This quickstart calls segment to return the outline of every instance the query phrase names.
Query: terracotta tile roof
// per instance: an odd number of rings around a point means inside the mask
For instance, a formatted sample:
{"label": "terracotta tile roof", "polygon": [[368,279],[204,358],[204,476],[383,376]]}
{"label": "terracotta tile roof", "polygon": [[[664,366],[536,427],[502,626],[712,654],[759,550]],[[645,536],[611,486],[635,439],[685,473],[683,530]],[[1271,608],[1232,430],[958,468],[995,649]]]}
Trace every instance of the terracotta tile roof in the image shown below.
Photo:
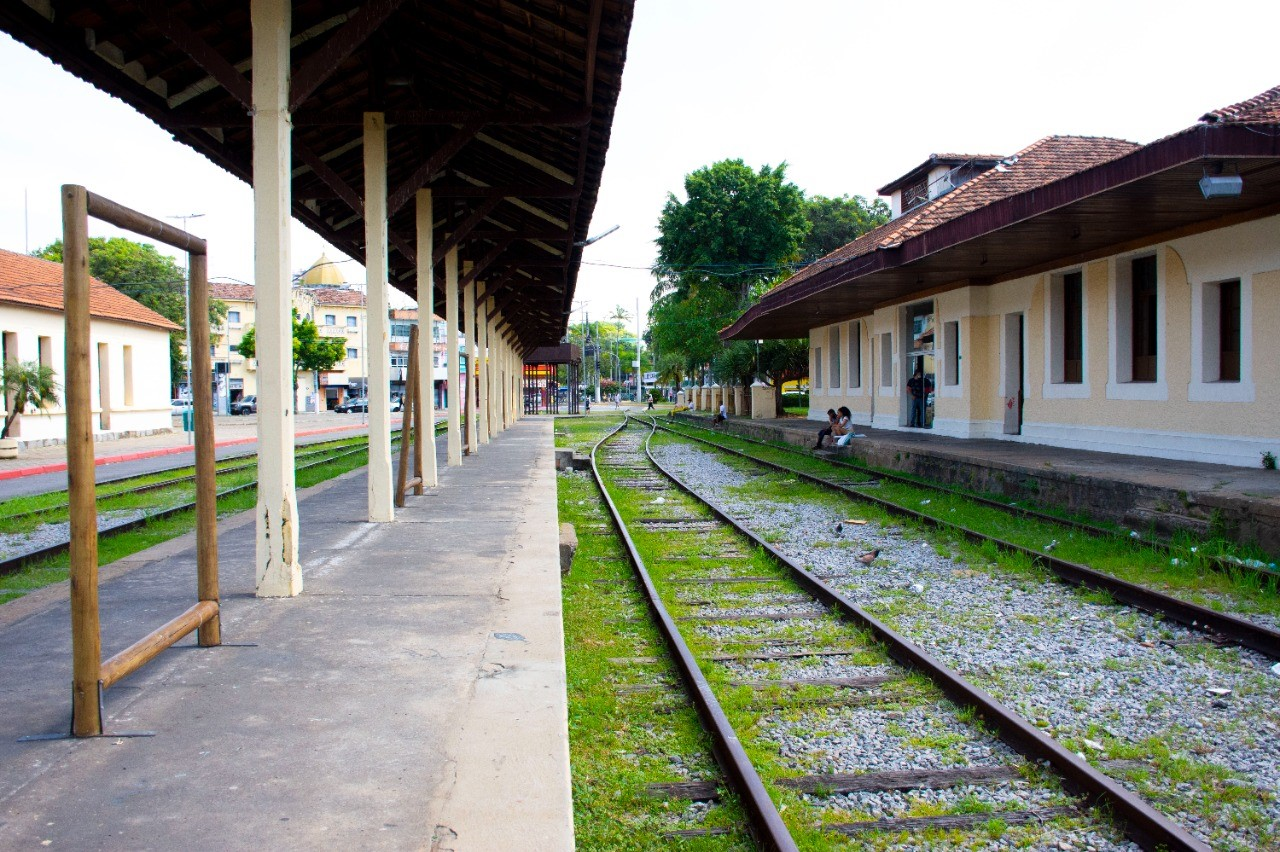
{"label": "terracotta tile roof", "polygon": [[1201,123],[1219,123],[1252,124],[1257,123],[1280,124],[1280,86],[1276,86],[1254,97],[1233,105],[1208,112],[1200,118]]}
{"label": "terracotta tile roof", "polygon": [[919,236],[944,223],[1016,194],[1035,189],[1083,170],[1117,158],[1136,150],[1140,146],[1123,140],[1101,137],[1049,136],[1034,143],[1008,159],[1008,164],[988,170],[944,195],[918,207],[863,235],[856,240],[809,265],[773,289],[775,293],[792,286],[831,266],[869,254],[879,249],[888,249]]}
{"label": "terracotta tile roof", "polygon": [[210,296],[216,299],[251,302],[255,301],[255,289],[253,285],[239,283],[210,281]]}
{"label": "terracotta tile roof", "polygon": [[311,287],[303,288],[312,298],[317,305],[363,307],[365,303],[364,291],[347,288]]}
{"label": "terracotta tile roof", "polygon": [[[60,312],[64,309],[64,292],[62,264],[0,249],[0,302]],[[160,328],[167,331],[180,329],[179,326],[101,281],[91,278],[90,301],[90,314],[94,317]]]}

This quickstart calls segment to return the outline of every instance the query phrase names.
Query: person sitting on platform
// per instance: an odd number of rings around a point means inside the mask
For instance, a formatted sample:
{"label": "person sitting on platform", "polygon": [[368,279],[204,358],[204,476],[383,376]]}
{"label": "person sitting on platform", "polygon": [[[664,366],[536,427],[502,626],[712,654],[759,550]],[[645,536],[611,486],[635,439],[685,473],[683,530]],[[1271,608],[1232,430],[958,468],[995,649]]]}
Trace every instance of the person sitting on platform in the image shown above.
{"label": "person sitting on platform", "polygon": [[819,430],[817,440],[814,449],[823,449],[823,437],[832,437],[834,428],[838,421],[837,412],[833,409],[828,409],[827,413],[828,419],[828,424],[823,428]]}
{"label": "person sitting on platform", "polygon": [[713,418],[712,426],[717,426],[727,420],[727,410],[726,406],[722,401],[716,414]]}

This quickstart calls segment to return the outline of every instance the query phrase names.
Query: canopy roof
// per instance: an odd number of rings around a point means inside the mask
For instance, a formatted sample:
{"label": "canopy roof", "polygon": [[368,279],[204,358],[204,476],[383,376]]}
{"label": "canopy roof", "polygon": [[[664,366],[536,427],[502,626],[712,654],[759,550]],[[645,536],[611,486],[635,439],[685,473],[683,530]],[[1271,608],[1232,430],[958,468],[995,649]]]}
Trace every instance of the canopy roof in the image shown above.
{"label": "canopy roof", "polygon": [[[634,0],[365,0],[297,0],[292,5],[293,213],[331,243],[357,259],[364,257],[362,120],[366,110],[387,114],[391,283],[411,296],[416,295],[413,196],[420,187],[433,187],[437,259],[454,243],[510,318],[522,348],[558,341],[566,329],[581,253],[595,203],[619,89]],[[252,182],[250,4],[242,0],[16,0],[0,4],[0,28],[83,79],[130,104],[188,145],[246,182]]]}
{"label": "canopy roof", "polygon": [[[866,234],[782,282],[720,334],[723,339],[806,337],[812,328],[860,316],[916,296],[965,285],[988,285],[1280,212],[1280,86],[1249,100],[1208,114],[1192,127],[1144,146],[1118,140],[1090,137],[1047,137],[958,188]],[[1240,174],[1244,190],[1236,197],[1203,198],[1198,182],[1206,174]]]}

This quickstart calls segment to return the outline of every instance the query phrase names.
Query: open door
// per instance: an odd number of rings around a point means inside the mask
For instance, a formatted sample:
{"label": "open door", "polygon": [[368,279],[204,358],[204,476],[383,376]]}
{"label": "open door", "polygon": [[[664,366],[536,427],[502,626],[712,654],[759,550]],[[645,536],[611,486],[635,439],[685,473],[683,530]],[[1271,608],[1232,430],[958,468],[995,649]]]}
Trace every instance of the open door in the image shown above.
{"label": "open door", "polygon": [[1017,435],[1021,434],[1024,393],[1023,381],[1024,365],[1024,317],[1022,313],[1005,314],[1003,332],[1003,398],[1004,434]]}

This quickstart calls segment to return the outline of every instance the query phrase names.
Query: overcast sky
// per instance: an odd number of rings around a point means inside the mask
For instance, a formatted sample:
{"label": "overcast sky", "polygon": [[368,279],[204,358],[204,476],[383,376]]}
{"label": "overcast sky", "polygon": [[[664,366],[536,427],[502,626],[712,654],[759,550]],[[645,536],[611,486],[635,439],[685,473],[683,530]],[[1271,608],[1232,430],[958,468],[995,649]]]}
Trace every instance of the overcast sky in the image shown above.
{"label": "overcast sky", "polygon": [[[740,158],[753,167],[787,161],[789,178],[808,194],[874,196],[875,189],[938,152],[1012,154],[1047,134],[1102,135],[1146,143],[1188,126],[1209,110],[1243,100],[1280,83],[1274,40],[1280,18],[1275,2],[1228,0],[1205,3],[1077,0],[1073,2],[869,3],[846,0],[637,0],[622,89],[591,234],[619,225],[620,230],[587,249],[574,305],[599,319],[618,305],[647,310],[655,225],[669,191],[681,195],[684,174],[721,159]],[[251,190],[123,105],[0,34],[0,248],[25,252],[60,238],[58,186],[76,182],[153,215],[206,214],[188,227],[211,242],[210,275],[253,283]],[[339,261],[346,258],[295,221],[292,266],[301,270],[322,252]],[[363,267],[348,261],[341,266],[348,281],[362,282]],[[91,223],[93,234],[114,234],[109,227]]]}

